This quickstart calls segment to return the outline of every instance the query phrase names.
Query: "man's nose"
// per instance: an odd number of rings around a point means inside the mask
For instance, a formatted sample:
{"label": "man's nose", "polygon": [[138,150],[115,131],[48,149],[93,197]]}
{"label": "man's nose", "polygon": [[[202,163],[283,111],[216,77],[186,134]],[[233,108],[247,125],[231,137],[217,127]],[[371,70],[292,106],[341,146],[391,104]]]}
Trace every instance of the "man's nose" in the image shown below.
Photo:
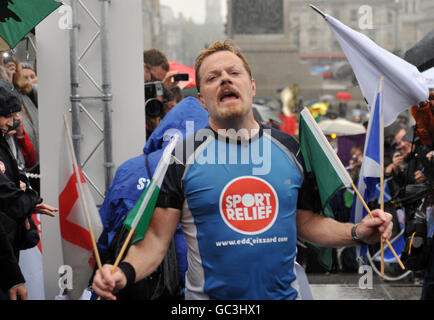
{"label": "man's nose", "polygon": [[232,81],[230,75],[230,74],[225,71],[224,70],[221,74],[221,83],[222,85],[228,83],[232,83]]}

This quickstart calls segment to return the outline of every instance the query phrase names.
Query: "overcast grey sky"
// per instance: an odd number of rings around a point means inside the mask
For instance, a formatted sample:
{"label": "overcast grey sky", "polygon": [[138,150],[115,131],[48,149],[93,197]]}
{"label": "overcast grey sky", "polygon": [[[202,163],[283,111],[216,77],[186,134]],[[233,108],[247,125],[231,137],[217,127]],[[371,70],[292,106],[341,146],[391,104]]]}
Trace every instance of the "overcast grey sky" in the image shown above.
{"label": "overcast grey sky", "polygon": [[[194,22],[199,23],[203,23],[205,18],[205,0],[160,0],[160,4],[171,7],[176,17],[181,11],[183,13],[184,17],[188,18],[192,18]],[[226,16],[226,0],[213,0],[216,1],[221,1],[222,5],[222,15]]]}

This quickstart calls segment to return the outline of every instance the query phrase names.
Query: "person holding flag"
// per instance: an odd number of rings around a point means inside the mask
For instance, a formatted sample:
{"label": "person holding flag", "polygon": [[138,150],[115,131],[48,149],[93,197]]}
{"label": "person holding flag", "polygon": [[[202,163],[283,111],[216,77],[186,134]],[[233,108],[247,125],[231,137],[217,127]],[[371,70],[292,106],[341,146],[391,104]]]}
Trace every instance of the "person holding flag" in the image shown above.
{"label": "person holding flag", "polygon": [[[195,133],[188,127],[189,123],[194,124],[194,130],[200,129],[208,125],[208,114],[202,107],[197,99],[192,97],[187,97],[174,107],[165,117],[147,141],[142,155],[132,158],[123,163],[117,170],[113,181],[107,193],[104,201],[99,211],[104,227],[103,231],[98,241],[98,246],[104,261],[114,261],[125,239],[127,228],[121,225],[128,214],[134,207],[138,199],[150,182],[165,148],[169,142],[164,140],[169,129],[176,129],[184,136]],[[174,237],[175,246],[171,245],[162,262],[152,275],[140,281],[128,290],[121,290],[118,295],[118,299],[157,299],[180,296],[175,290],[179,288],[178,279],[181,288],[185,288],[186,254],[186,246],[182,230],[178,227]],[[178,269],[178,275],[173,275],[174,269]]]}
{"label": "person holding flag", "polygon": [[379,209],[372,211],[373,218],[367,217],[356,227],[350,223],[341,223],[313,212],[318,196],[314,184],[307,173],[298,143],[294,138],[275,129],[261,125],[253,119],[252,102],[256,92],[256,84],[245,56],[229,42],[216,42],[198,55],[195,67],[198,98],[209,114],[209,127],[198,132],[178,145],[172,155],[172,161],[165,176],[154,212],[143,240],[131,246],[125,258],[116,269],[109,265],[104,265],[101,271],[96,272],[92,287],[98,295],[108,299],[116,299],[113,292],[129,286],[150,274],[161,262],[180,221],[187,241],[189,266],[186,275],[185,299],[274,299],[290,300],[300,298],[294,267],[297,237],[319,245],[331,247],[352,246],[358,242],[375,243],[382,237],[386,239],[390,238],[392,228],[391,215]]}

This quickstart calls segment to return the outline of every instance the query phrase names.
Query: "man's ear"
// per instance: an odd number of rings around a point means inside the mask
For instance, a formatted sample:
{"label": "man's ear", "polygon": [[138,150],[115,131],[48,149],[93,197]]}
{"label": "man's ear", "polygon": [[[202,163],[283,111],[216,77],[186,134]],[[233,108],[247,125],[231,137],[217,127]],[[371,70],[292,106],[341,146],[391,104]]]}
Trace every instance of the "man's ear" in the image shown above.
{"label": "man's ear", "polygon": [[254,79],[253,78],[251,79],[252,85],[252,89],[253,97],[257,96],[256,95],[256,84]]}
{"label": "man's ear", "polygon": [[201,104],[206,111],[207,109],[204,99],[203,101],[203,98],[199,92],[197,95],[197,97],[198,99]]}

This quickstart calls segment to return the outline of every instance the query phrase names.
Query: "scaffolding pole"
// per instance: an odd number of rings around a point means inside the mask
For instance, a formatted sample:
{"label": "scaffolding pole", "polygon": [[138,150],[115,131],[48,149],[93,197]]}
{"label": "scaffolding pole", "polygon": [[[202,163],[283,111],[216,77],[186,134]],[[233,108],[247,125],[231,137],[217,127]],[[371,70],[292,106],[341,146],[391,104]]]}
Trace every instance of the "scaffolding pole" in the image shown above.
{"label": "scaffolding pole", "polygon": [[108,33],[107,21],[110,0],[102,0],[101,31],[101,50],[102,72],[102,79],[103,99],[104,109],[103,107],[104,119],[104,156],[105,178],[105,188],[108,189],[113,177],[113,168],[114,166],[112,152],[112,136],[111,113],[111,103],[112,99],[111,88],[111,82],[109,62]]}
{"label": "scaffolding pole", "polygon": [[[71,94],[70,98],[71,104],[71,122],[73,143],[77,160],[81,170],[85,176],[88,176],[84,167],[102,143],[100,141],[88,157],[82,157],[86,159],[84,163],[81,160],[81,140],[84,138],[81,132],[80,123],[80,112],[83,111],[89,116],[90,114],[83,104],[82,100],[101,100],[103,106],[102,110],[103,126],[104,165],[105,175],[105,191],[108,189],[113,178],[113,167],[114,169],[112,146],[112,131],[111,114],[112,90],[110,69],[108,33],[108,17],[110,0],[98,0],[101,4],[101,19],[99,23],[92,13],[81,0],[71,0],[72,18],[72,28],[70,31],[70,54]],[[80,5],[99,29],[80,57],[78,54],[78,48],[80,24],[78,22],[78,5]],[[101,73],[102,85],[100,86],[85,67],[80,62],[81,58],[86,55],[98,36],[100,37],[101,53]],[[86,97],[79,94],[79,85],[80,87],[79,74],[80,69],[102,94],[101,96]],[[104,193],[93,183],[91,179],[88,179],[90,184],[99,195],[104,199]],[[95,126],[100,130],[101,128],[96,121],[92,119]]]}
{"label": "scaffolding pole", "polygon": [[77,8],[77,0],[71,0],[72,18],[72,27],[69,33],[70,39],[70,76],[71,94],[70,98],[71,104],[71,124],[72,136],[73,144],[77,161],[80,165],[81,161],[80,152],[81,132],[79,115],[80,117],[80,102],[78,90],[79,84],[79,63],[77,51],[78,39],[78,34],[79,26],[77,16],[78,9]]}

